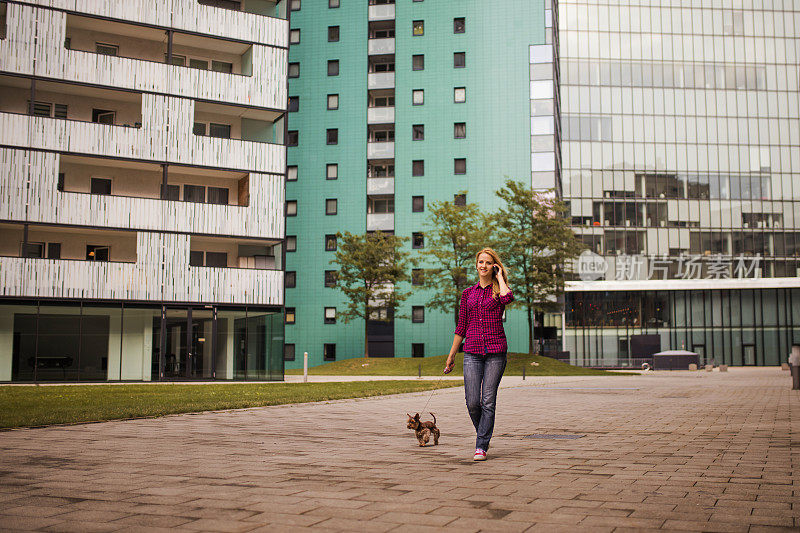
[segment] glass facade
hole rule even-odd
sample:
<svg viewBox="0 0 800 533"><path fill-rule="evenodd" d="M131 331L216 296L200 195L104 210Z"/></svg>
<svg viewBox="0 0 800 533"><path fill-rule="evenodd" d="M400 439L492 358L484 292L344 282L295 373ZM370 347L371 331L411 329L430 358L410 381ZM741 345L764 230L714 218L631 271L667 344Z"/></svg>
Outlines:
<svg viewBox="0 0 800 533"><path fill-rule="evenodd" d="M800 9L795 2L676 1L668 3L632 1L598 2L559 0L559 25L562 119L562 190L570 206L573 227L590 250L606 263L591 280L579 277L568 293L565 346L577 361L628 357L629 338L645 328L659 331L662 349L698 348L706 358L731 364L775 364L784 360L790 343L800 341L800 331L793 329L800 269L800 101L798 61L800 54ZM634 257L638 263L634 273L629 267Z"/></svg>
<svg viewBox="0 0 800 533"><path fill-rule="evenodd" d="M111 302L14 300L0 304L0 381L29 382L54 381L116 381L131 380L160 381L183 380L283 380L283 319L280 310L251 307L225 308L214 306L175 306Z"/></svg>

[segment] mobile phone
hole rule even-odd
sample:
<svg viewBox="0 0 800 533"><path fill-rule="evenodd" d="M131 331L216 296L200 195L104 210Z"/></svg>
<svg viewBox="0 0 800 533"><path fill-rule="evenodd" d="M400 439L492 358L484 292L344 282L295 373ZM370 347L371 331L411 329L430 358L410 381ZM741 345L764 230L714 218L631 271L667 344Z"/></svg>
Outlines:
<svg viewBox="0 0 800 533"><path fill-rule="evenodd" d="M493 268L493 272L495 276L498 276L500 271L500 267L498 265L494 265Z"/></svg>

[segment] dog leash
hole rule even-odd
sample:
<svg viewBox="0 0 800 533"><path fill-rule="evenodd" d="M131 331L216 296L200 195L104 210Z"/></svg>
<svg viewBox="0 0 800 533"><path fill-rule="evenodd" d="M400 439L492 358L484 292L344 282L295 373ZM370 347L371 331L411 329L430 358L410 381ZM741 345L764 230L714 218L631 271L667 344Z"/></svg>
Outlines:
<svg viewBox="0 0 800 533"><path fill-rule="evenodd" d="M434 394L438 388L439 385L445 374L442 374L442 375L431 392L425 405L421 411L419 412L422 413L426 412L427 407Z"/></svg>

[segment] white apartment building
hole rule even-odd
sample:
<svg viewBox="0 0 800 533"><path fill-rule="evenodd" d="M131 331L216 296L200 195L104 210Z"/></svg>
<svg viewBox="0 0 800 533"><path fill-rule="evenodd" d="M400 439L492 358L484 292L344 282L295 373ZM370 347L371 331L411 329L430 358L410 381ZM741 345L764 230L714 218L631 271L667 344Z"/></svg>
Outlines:
<svg viewBox="0 0 800 533"><path fill-rule="evenodd" d="M286 78L288 26L284 1L254 0L40 0L0 2L0 381L168 380L173 379L283 379L283 274Z"/></svg>

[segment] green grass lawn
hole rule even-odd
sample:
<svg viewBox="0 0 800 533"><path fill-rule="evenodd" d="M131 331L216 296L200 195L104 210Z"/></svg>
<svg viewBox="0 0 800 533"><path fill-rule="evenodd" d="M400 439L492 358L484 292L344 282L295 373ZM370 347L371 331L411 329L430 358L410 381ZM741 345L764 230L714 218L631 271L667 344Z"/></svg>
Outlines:
<svg viewBox="0 0 800 533"><path fill-rule="evenodd" d="M146 384L47 386L0 386L0 428L25 427L145 417L155 417L179 413L232 409L404 393L459 386L461 382L401 381L385 381L325 383L273 383L269 384L233 383L203 385L195 384Z"/></svg>
<svg viewBox="0 0 800 533"><path fill-rule="evenodd" d="M421 358L358 358L341 360L309 368L309 375L342 375L417 376L421 363L423 376L436 376L441 375L447 355ZM568 365L551 358L518 353L509 353L505 375L521 376L523 367L527 376L609 375L624 374ZM463 375L463 354L456 356L456 365L451 375ZM284 372L288 375L302 374L302 369L292 369ZM532 365L533 361L539 365Z"/></svg>

